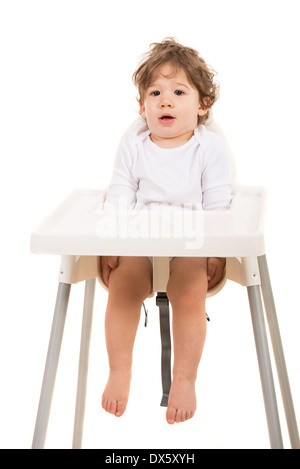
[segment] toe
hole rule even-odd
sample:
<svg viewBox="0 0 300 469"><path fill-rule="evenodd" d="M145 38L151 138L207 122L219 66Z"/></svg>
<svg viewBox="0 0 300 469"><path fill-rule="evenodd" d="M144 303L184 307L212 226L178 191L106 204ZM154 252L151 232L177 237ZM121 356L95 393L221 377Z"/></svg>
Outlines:
<svg viewBox="0 0 300 469"><path fill-rule="evenodd" d="M178 409L176 414L175 421L177 423L181 422L182 421L181 419L182 415L182 411Z"/></svg>
<svg viewBox="0 0 300 469"><path fill-rule="evenodd" d="M109 401L109 408L108 412L113 413L111 414L115 414L117 409L117 401L113 399Z"/></svg>
<svg viewBox="0 0 300 469"><path fill-rule="evenodd" d="M116 410L115 414L118 418L119 417L125 412L126 407L126 403L123 402L125 401L118 401L116 406Z"/></svg>
<svg viewBox="0 0 300 469"><path fill-rule="evenodd" d="M172 407L168 407L166 415L167 422L170 424L174 424L176 420L176 408Z"/></svg>

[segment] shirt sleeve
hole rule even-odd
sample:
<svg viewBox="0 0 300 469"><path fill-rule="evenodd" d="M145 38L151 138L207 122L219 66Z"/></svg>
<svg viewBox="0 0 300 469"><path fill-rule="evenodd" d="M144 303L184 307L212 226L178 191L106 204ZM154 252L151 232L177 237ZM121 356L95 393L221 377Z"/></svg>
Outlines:
<svg viewBox="0 0 300 469"><path fill-rule="evenodd" d="M122 208L133 209L136 203L136 193L138 189L138 182L135 178L132 171L133 166L137 153L137 137L144 129L145 125L143 121L139 118L131 125L122 138L117 151L113 171L112 177L104 203L103 209L118 209Z"/></svg>
<svg viewBox="0 0 300 469"><path fill-rule="evenodd" d="M204 210L224 210L229 209L232 197L231 190L232 184L230 176L230 162L222 139L217 135L209 131L209 137L204 149L204 157L202 175L202 205Z"/></svg>

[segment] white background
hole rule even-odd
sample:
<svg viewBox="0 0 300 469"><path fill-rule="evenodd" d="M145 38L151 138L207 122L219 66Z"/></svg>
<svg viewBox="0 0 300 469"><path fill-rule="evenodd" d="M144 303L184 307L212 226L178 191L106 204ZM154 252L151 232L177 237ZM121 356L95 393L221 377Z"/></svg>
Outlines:
<svg viewBox="0 0 300 469"><path fill-rule="evenodd" d="M152 42L160 41L167 36L174 36L182 43L196 48L217 71L221 87L221 97L215 108L215 116L222 125L237 161L240 183L266 186L269 192L268 213L266 224L266 246L278 315L298 420L300 416L299 341L299 185L298 162L300 154L299 133L300 82L298 0L262 0L108 1L72 0L26 1L2 0L0 4L0 63L1 235L0 420L0 448L30 448L55 300L60 259L55 256L37 256L29 252L30 234L45 216L75 188L102 188L109 182L116 147L121 135L137 114L136 92L130 80L140 56ZM197 384L198 409L194 420L170 427L165 421L165 409L160 408L160 350L158 316L154 300L148 300L149 326L138 330L132 390L126 414L119 420L101 409L101 396L107 373L103 328L106 293L98 285L96 293L84 438L83 445L87 448L264 448L269 446L246 291L238 285L229 282L220 294L208 301L207 308L211 320ZM83 292L83 284L72 287L64 340L46 446L50 448L69 448L71 444ZM284 445L289 446L287 433L283 424Z"/></svg>

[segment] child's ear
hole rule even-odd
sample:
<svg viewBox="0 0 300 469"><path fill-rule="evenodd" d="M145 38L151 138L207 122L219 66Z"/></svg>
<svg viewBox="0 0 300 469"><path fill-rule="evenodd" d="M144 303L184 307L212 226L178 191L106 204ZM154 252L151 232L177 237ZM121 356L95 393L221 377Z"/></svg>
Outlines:
<svg viewBox="0 0 300 469"><path fill-rule="evenodd" d="M208 110L209 109L205 107L201 104L199 104L198 115L198 116L202 116L201 117L207 114Z"/></svg>
<svg viewBox="0 0 300 469"><path fill-rule="evenodd" d="M199 107L198 114L198 116L202 116L201 117L207 114L208 110L209 109L205 108Z"/></svg>
<svg viewBox="0 0 300 469"><path fill-rule="evenodd" d="M140 102L139 101L140 112L141 118L142 116L145 120L146 115L145 117L145 108L144 103Z"/></svg>
<svg viewBox="0 0 300 469"><path fill-rule="evenodd" d="M209 98L204 98L204 106L200 101L199 105L198 116L202 116L201 117L207 114L208 111L211 104L211 103Z"/></svg>

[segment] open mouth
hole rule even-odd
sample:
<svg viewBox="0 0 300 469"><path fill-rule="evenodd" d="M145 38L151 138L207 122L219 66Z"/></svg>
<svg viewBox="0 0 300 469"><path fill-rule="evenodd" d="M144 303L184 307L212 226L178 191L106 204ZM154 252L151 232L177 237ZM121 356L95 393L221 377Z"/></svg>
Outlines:
<svg viewBox="0 0 300 469"><path fill-rule="evenodd" d="M162 115L159 119L161 122L165 123L169 123L175 120L175 117L171 116L172 115L164 114L166 115Z"/></svg>

